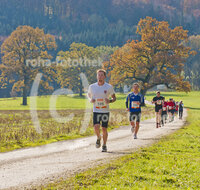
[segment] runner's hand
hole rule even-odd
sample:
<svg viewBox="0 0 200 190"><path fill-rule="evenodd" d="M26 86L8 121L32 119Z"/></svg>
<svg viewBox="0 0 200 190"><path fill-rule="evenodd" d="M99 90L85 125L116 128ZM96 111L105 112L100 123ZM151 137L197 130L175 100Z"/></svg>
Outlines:
<svg viewBox="0 0 200 190"><path fill-rule="evenodd" d="M95 99L91 99L90 103L91 101L91 103L95 103Z"/></svg>
<svg viewBox="0 0 200 190"><path fill-rule="evenodd" d="M107 98L105 98L105 103L108 104L110 103L110 100Z"/></svg>

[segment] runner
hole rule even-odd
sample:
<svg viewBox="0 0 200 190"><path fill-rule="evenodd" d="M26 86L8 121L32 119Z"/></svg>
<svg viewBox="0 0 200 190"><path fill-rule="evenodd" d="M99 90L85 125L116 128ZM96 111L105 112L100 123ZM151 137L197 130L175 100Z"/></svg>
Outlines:
<svg viewBox="0 0 200 190"><path fill-rule="evenodd" d="M180 101L179 106L179 119L182 119L183 113L183 107L184 105L182 101Z"/></svg>
<svg viewBox="0 0 200 190"><path fill-rule="evenodd" d="M176 111L175 110L176 116L178 114L179 104L179 102L176 102L175 107L176 107L175 109Z"/></svg>
<svg viewBox="0 0 200 190"><path fill-rule="evenodd" d="M134 139L137 139L137 134L139 129L139 125L141 116L141 104L144 103L144 98L139 92L139 85L138 83L134 83L132 88L133 90L133 92L128 95L126 99L126 108L130 113L130 114L129 118L131 126L131 130L134 135ZM136 124L135 122L136 119Z"/></svg>
<svg viewBox="0 0 200 190"><path fill-rule="evenodd" d="M90 85L88 91L88 96L91 103L93 103L93 118L94 130L97 136L96 147L96 148L100 148L101 144L100 123L102 127L103 139L102 153L103 152L107 152L107 148L106 144L108 135L107 130L109 118L109 103L112 103L116 101L116 98L113 86L105 82L106 76L106 71L102 69L98 69L100 70L97 70L97 82L93 84ZM110 96L113 99L109 99Z"/></svg>
<svg viewBox="0 0 200 190"><path fill-rule="evenodd" d="M168 106L169 110L169 122L172 122L174 119L174 105L175 107L174 102L172 98L170 98L168 104L169 108Z"/></svg>
<svg viewBox="0 0 200 190"><path fill-rule="evenodd" d="M155 105L156 119L156 128L162 127L161 126L161 120L162 106L163 101L164 97L160 96L160 92L158 90L156 93L156 96L153 98L152 103L156 104Z"/></svg>
<svg viewBox="0 0 200 190"><path fill-rule="evenodd" d="M173 113L174 111L174 117L176 114L176 102L177 101L173 100L174 104L174 108Z"/></svg>
<svg viewBox="0 0 200 190"><path fill-rule="evenodd" d="M162 112L162 117L161 118L162 126L164 126L164 122L166 125L167 119L167 108L168 104L165 100L165 98L163 99Z"/></svg>

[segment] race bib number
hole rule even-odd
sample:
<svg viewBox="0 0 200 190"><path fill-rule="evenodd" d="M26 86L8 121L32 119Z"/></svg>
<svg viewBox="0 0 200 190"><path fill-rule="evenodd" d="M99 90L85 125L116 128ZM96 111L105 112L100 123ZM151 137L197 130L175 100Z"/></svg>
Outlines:
<svg viewBox="0 0 200 190"><path fill-rule="evenodd" d="M166 111L168 109L165 107L163 107L163 111Z"/></svg>
<svg viewBox="0 0 200 190"><path fill-rule="evenodd" d="M160 105L162 104L162 101L161 100L157 100L157 104Z"/></svg>
<svg viewBox="0 0 200 190"><path fill-rule="evenodd" d="M95 103L95 107L98 109L107 108L107 106L105 102L105 99L96 99Z"/></svg>
<svg viewBox="0 0 200 190"><path fill-rule="evenodd" d="M131 106L131 108L139 108L138 101L132 101Z"/></svg>
<svg viewBox="0 0 200 190"><path fill-rule="evenodd" d="M172 108L172 106L169 106L170 111Z"/></svg>

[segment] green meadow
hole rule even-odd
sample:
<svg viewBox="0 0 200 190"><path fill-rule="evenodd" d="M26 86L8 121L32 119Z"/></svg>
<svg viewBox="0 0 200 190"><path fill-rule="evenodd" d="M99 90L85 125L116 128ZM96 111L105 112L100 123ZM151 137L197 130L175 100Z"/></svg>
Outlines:
<svg viewBox="0 0 200 190"><path fill-rule="evenodd" d="M75 95L74 97L70 96L62 95L57 98L52 99L53 96L46 96L36 97L37 107L36 107L42 133L37 133L32 120L31 114L29 109L33 109L35 108L30 106L30 96L28 99L28 106L24 106L20 105L23 98L6 98L0 99L0 152L4 152L27 147L32 147L42 145L59 141L73 139L93 135L92 113L88 119L88 126L86 131L80 134L80 131L85 112L86 114L89 108L92 108L92 104L89 103L85 96L81 98ZM109 131L122 125L128 125L129 123L127 115L127 111L125 109L125 94L117 94L117 102L111 104L111 114L114 116L111 118L122 118L119 120L111 119L109 123ZM74 114L73 119L69 121L65 122L58 122L51 116L50 109L56 109L58 114L62 117L68 117L72 113ZM154 116L153 108L148 106L148 107L143 108L143 112L142 117L143 120ZM50 108L50 105L55 104L55 108Z"/></svg>
<svg viewBox="0 0 200 190"><path fill-rule="evenodd" d="M56 96L44 96L32 97L28 97L28 101L27 99L28 104L27 106L21 105L22 103L22 99L21 97L7 98L1 98L0 101L0 110L29 110L36 107L37 110L48 110L53 108L49 105L52 105L52 102L55 102L55 108L58 110L75 109L79 109L92 108L92 104L89 103L87 97L84 95L83 97L79 97L79 96L75 94L74 96L68 95L61 95L56 98ZM124 109L125 107L125 101L126 95L124 94L117 94L117 102L114 103L110 105L111 110L112 109ZM30 102L34 102L34 97L36 100L36 104L33 104L33 106L31 106Z"/></svg>
<svg viewBox="0 0 200 190"><path fill-rule="evenodd" d="M122 157L108 164L103 165L78 174L73 177L66 179L60 179L55 183L51 183L46 186L39 187L39 189L106 189L116 189L114 190L123 189L136 189L155 190L188 189L200 189L200 121L200 92L192 92L187 94L180 92L163 92L162 94L167 99L171 97L178 101L183 100L184 104L188 109L188 116L185 125L179 130L168 136L164 137L158 142L149 147L140 149L134 153ZM151 100L155 93L147 93L146 99Z"/></svg>
<svg viewBox="0 0 200 190"><path fill-rule="evenodd" d="M173 98L175 101L179 101L182 100L184 104L185 107L188 108L195 110L199 110L200 106L200 91L193 91L188 93L180 92L161 92L161 95L165 97L166 100L169 100L169 98ZM151 99L155 96L156 92L148 92L146 96L147 101L148 100L153 100Z"/></svg>
<svg viewBox="0 0 200 190"><path fill-rule="evenodd" d="M56 102L56 106L55 106L57 110L74 109L85 109L86 107L91 108L92 106L88 101L86 97L87 96L79 97L79 96L75 94L74 96L66 95L61 95L56 98L54 95L52 99L52 96L40 96L36 97L36 105L34 104L35 105L37 110L48 110L52 107L50 107L50 103L52 103L52 101ZM181 92L161 92L161 95L165 96L167 100L171 97L178 101L183 100L183 102L185 102L187 107L195 108L197 107L198 109L198 104L197 100L200 95L200 91L196 91L196 92L185 93ZM22 101L22 97L17 97L13 98L1 98L0 101L0 110L29 110L31 109L30 102L35 97L28 97L28 105L26 106L21 105ZM117 102L114 103L110 105L111 110L112 109L124 109L125 107L125 102L126 94L117 94ZM152 100L153 96L155 96L155 92L148 92L146 96L147 101L148 100ZM190 99L190 103L188 106L187 100Z"/></svg>

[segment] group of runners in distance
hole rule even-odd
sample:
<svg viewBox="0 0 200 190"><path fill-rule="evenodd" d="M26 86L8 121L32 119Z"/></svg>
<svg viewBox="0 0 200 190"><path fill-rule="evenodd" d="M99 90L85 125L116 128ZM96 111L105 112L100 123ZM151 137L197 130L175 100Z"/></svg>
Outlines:
<svg viewBox="0 0 200 190"><path fill-rule="evenodd" d="M175 121L174 120L174 116L178 114L179 112L179 119L182 119L183 115L183 101L177 102L171 98L169 100L165 101L165 97L161 96L159 91L157 91L156 96L153 98L152 103L155 104L156 120L156 126L157 128L161 127L161 123L163 127L165 122L166 124L168 115L169 115L169 122Z"/></svg>
<svg viewBox="0 0 200 190"><path fill-rule="evenodd" d="M183 103L182 99L180 102L174 102L176 101L172 99L174 98L170 98L169 101L165 101L165 97L161 96L159 91L157 91L156 96L153 98L152 103L155 104L156 120L156 126L157 128L161 127L161 123L163 127L165 122L166 124L167 122L167 118L169 114L169 122L175 121L174 120L174 115L177 115L179 112L179 119L182 119L183 115Z"/></svg>
<svg viewBox="0 0 200 190"><path fill-rule="evenodd" d="M109 104L115 102L116 100L115 92L112 85L105 82L106 76L106 71L100 68L97 72L97 82L89 86L88 93L88 97L91 103L93 103L93 120L94 130L97 137L96 144L96 148L101 148L101 141L100 126L102 126L103 142L102 148L102 152L107 152L107 146L106 146L108 135L107 129L109 120ZM164 97L160 95L160 92L158 91L152 101L153 104L155 104L156 120L156 128L160 128L162 123L163 127L165 122L166 124L168 115L169 115L169 122L172 122L174 120L174 116L179 110L179 119L182 119L183 113L183 102L177 103L172 98L167 101L166 102ZM130 113L129 118L134 139L137 139L137 134L138 134L141 116L141 106L144 102L144 97L139 91L140 87L138 83L134 83L132 87L132 92L127 96L125 106L126 104L126 110Z"/></svg>

